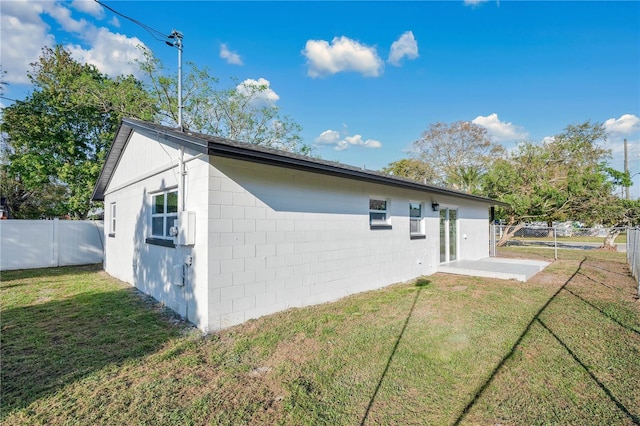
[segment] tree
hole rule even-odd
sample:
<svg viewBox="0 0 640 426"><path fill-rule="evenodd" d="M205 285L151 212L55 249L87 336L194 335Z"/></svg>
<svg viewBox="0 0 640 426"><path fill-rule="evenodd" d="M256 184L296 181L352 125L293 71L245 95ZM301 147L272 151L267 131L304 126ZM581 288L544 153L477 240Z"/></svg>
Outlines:
<svg viewBox="0 0 640 426"><path fill-rule="evenodd" d="M458 186L458 189L465 192L473 194L477 194L481 193L481 183L483 175L482 171L477 167L468 167L462 166L458 168L456 178L456 186Z"/></svg>
<svg viewBox="0 0 640 426"><path fill-rule="evenodd" d="M100 73L95 66L76 62L69 52L59 45L54 48L44 48L38 61L33 64L29 77L34 87L33 93L26 98L4 109L0 127L3 133L2 169L6 176L19 191L10 193L15 197L10 201L16 213L30 211L39 216L58 216L62 212L76 218L85 218L90 208L90 197L107 152L122 117L127 116L150 120L155 116L155 107L140 83L132 76L122 76L112 79ZM45 208L47 203L38 202L31 197L43 196L41 189L51 188L60 199L55 207ZM40 205L44 210L25 209L21 205Z"/></svg>
<svg viewBox="0 0 640 426"><path fill-rule="evenodd" d="M67 187L63 185L59 184L48 183L40 186L35 186L30 189L26 189L19 177L13 179L8 176L6 168L2 167L0 170L0 193L6 200L10 218L15 219L48 219L62 216L67 213L66 206L64 202L67 196Z"/></svg>
<svg viewBox="0 0 640 426"><path fill-rule="evenodd" d="M182 84L183 98L182 127L188 130L299 153L310 154L312 148L303 144L300 135L301 127L289 117L280 115L279 109L271 98L271 92L266 81L246 81L226 89L217 89L218 79L212 76L207 68L199 68L192 62L187 62ZM163 63L148 50L143 49L144 60L138 62L140 68L146 76L147 88L158 106L163 125L178 126L178 79L176 75L165 75L166 71Z"/></svg>
<svg viewBox="0 0 640 426"><path fill-rule="evenodd" d="M466 121L459 121L449 124L438 122L431 125L413 145L413 157L429 165L434 172L432 183L469 192L476 192L480 187L480 178L489 168L494 161L502 156L504 152L503 147L490 141L486 129L474 123Z"/></svg>
<svg viewBox="0 0 640 426"><path fill-rule="evenodd" d="M436 176L435 172L431 166L427 163L417 159L403 159L390 163L380 171L388 174L413 180L422 183L432 182L435 180Z"/></svg>
<svg viewBox="0 0 640 426"><path fill-rule="evenodd" d="M570 125L550 142L540 145L529 142L522 143L509 156L497 161L484 177L483 188L485 195L509 203L510 207L501 213L509 218L509 224L513 225L504 236L509 237L527 220L546 221L550 226L554 221L579 220L588 223L602 222L602 205L611 199L613 186L603 165L610 156L609 152L598 144L606 139L606 134L601 124L588 121L578 125Z"/></svg>
<svg viewBox="0 0 640 426"><path fill-rule="evenodd" d="M632 186L633 182L631 178L631 173L628 171L621 171L605 166L604 170L610 177L614 186L618 187L623 190Z"/></svg>
<svg viewBox="0 0 640 426"><path fill-rule="evenodd" d="M640 223L640 200L629 200L623 199L612 196L604 202L601 202L597 214L602 224L609 229L601 248L605 250L616 251L615 240L621 232L624 227L628 227Z"/></svg>

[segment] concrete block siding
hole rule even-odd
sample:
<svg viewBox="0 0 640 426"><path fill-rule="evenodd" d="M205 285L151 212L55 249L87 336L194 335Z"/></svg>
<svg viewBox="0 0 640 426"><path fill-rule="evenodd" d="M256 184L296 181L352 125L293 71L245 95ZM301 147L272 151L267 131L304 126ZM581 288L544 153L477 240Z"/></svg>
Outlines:
<svg viewBox="0 0 640 426"><path fill-rule="evenodd" d="M208 308L210 329L224 328L272 312L334 300L347 295L436 272L439 253L439 215L429 207L436 197L440 204L457 201L456 208L469 210L459 221L468 234L467 238L475 237L478 219L482 222L483 242L487 241L486 233L488 214L486 205L475 206L470 202L437 197L417 191L399 190L381 185L230 159L212 158L211 163L211 188L209 196L209 232L211 248L209 254L209 289L220 289L211 295ZM369 229L369 200L372 196L389 200L392 229ZM423 202L426 239L411 240L409 233L409 201ZM479 258L488 256L488 243L481 248L465 250Z"/></svg>
<svg viewBox="0 0 640 426"><path fill-rule="evenodd" d="M188 319L205 332L213 331L281 310L335 300L344 296L437 272L440 260L440 215L430 207L433 202L457 211L457 251L459 259L475 260L488 257L488 210L492 200L464 196L423 186L392 185L388 182L337 174L330 170L305 167L286 167L277 162L245 160L244 153L218 157L197 144L184 145L186 172L184 186L185 210L195 213L195 244L185 246L149 240L153 194L179 188L181 182L178 168L181 144L191 136L145 124L128 123L143 132L121 130L114 143L122 150L107 159L113 168L97 187L106 206L105 223L110 224L110 203L117 204L117 231L112 235L105 229L105 271L134 285ZM387 199L391 229L370 229L369 202L370 198ZM422 202L424 238L410 239L409 202ZM184 285L176 285L175 271L183 265L186 257L191 258ZM231 144L228 149L240 149Z"/></svg>

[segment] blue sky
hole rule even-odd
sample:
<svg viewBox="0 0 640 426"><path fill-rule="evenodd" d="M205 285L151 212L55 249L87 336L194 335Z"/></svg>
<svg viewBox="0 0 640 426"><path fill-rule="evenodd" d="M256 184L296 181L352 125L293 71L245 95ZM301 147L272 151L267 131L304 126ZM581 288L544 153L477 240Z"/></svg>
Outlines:
<svg viewBox="0 0 640 426"><path fill-rule="evenodd" d="M640 2L546 2L504 1L380 2L318 2L104 1L114 9L168 35L174 28L184 33L184 60L208 67L224 86L243 81L260 81L269 85L269 100L302 126L305 143L314 144L320 157L375 170L406 156L411 145L431 123L469 120L486 127L494 140L509 148L524 139L539 142L560 132L568 125L590 120L604 124L610 136L605 146L613 151L612 167L623 169L623 138L629 141L629 163L632 174L640 171ZM9 85L4 97L21 100L29 91L25 73L44 45L64 44L80 60L92 62L107 74L137 72L131 61L138 55L137 44L145 44L171 68L176 69L177 51L154 39L146 30L90 1L1 1L1 61ZM631 190L632 198L640 197L640 173Z"/></svg>

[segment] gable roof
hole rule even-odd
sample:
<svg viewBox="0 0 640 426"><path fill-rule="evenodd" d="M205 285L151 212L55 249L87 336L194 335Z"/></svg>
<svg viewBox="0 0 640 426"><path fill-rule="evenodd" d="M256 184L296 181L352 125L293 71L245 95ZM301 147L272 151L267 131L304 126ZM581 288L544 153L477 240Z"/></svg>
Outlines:
<svg viewBox="0 0 640 426"><path fill-rule="evenodd" d="M169 141L186 147L197 152L213 156L218 156L294 169L397 187L468 199L492 205L508 206L508 204L487 198L436 186L423 184L412 180L388 175L383 173L275 149L263 146L236 141L229 139L186 131L182 132L174 128L129 118L125 118L121 122L94 189L92 200L103 201L105 192L125 147L133 131L158 141Z"/></svg>

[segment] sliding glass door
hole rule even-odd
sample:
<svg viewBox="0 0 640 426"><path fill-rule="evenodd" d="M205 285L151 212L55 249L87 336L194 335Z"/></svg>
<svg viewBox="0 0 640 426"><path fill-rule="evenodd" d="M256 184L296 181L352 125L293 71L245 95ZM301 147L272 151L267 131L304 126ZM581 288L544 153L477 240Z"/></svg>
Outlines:
<svg viewBox="0 0 640 426"><path fill-rule="evenodd" d="M444 208L440 210L440 263L452 261L457 259L457 210L455 209Z"/></svg>

